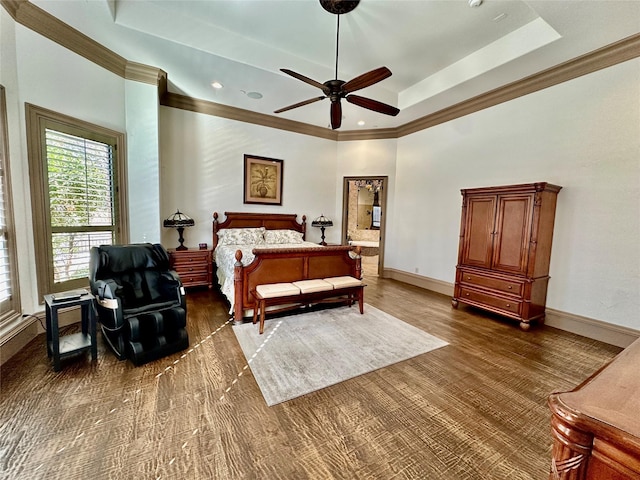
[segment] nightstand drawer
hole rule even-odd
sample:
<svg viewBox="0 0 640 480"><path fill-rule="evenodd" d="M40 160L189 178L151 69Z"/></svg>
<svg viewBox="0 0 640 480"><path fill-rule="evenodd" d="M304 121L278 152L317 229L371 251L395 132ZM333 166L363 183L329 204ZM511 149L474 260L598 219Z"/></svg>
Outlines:
<svg viewBox="0 0 640 480"><path fill-rule="evenodd" d="M178 271L177 272L184 286L186 287L198 285L209 285L209 276L207 272L193 273L195 274L189 273L182 273Z"/></svg>
<svg viewBox="0 0 640 480"><path fill-rule="evenodd" d="M197 251L189 252L191 251L184 252L172 253L173 264L176 266L187 266L191 265L198 264L202 265L207 263L210 257L210 252L205 250L206 251Z"/></svg>

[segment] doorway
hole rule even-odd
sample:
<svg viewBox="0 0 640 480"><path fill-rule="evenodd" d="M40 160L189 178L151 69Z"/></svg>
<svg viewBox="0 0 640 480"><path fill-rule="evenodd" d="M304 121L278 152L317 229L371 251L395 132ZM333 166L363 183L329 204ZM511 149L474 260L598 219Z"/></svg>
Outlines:
<svg viewBox="0 0 640 480"><path fill-rule="evenodd" d="M384 261L384 246L387 191L388 176L359 176L357 177L344 177L343 184L343 208L342 243L361 247L362 270L365 276L382 276Z"/></svg>

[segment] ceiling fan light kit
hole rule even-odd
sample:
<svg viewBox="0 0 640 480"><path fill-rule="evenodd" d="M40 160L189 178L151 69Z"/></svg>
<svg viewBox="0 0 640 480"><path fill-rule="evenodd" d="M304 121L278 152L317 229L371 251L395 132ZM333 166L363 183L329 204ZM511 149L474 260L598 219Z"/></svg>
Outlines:
<svg viewBox="0 0 640 480"><path fill-rule="evenodd" d="M340 128L342 120L341 98L345 98L349 103L383 114L394 116L400 112L397 108L369 98L350 94L353 92L368 87L389 77L393 73L386 67L381 67L358 76L347 82L338 79L338 56L340 21L340 15L354 10L361 0L319 0L322 7L330 13L337 15L336 53L335 70L335 78L321 83L288 69L281 69L282 72L317 88L323 92L323 96L319 96L278 109L273 113L280 113L325 99L329 97L331 103L330 112L331 128L336 129Z"/></svg>

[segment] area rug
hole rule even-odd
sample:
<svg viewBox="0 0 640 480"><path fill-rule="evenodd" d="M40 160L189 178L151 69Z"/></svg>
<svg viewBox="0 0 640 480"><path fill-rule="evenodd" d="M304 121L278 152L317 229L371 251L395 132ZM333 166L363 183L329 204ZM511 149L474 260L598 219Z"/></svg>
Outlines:
<svg viewBox="0 0 640 480"><path fill-rule="evenodd" d="M271 406L413 357L447 345L448 343L365 303L364 315L360 314L357 306L334 308L309 312L278 318L266 319L264 335L259 335L258 326L248 323L232 327L267 404Z"/></svg>

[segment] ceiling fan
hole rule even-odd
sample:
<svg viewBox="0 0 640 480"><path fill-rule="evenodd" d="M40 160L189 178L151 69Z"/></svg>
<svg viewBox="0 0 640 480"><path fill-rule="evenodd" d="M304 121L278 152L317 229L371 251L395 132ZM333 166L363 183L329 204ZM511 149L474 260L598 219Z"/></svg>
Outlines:
<svg viewBox="0 0 640 480"><path fill-rule="evenodd" d="M352 94L352 92L368 87L389 77L393 73L386 67L381 67L358 76L346 82L338 79L338 49L340 22L340 15L352 11L359 4L360 0L319 0L322 7L329 12L337 15L336 57L335 66L335 79L321 83L288 69L281 69L282 72L322 90L323 95L316 97L278 109L273 113L280 113L328 98L331 102L330 114L331 128L336 129L340 128L342 120L342 114L341 99L344 98L350 103L380 113L393 116L397 115L400 110L390 105L368 98Z"/></svg>

